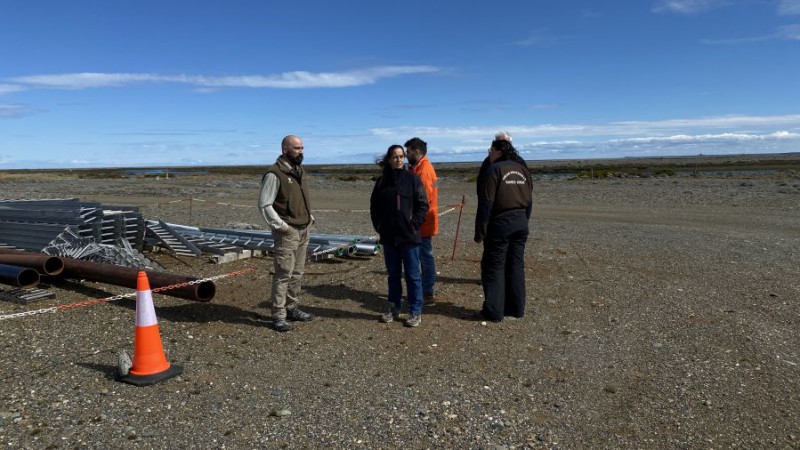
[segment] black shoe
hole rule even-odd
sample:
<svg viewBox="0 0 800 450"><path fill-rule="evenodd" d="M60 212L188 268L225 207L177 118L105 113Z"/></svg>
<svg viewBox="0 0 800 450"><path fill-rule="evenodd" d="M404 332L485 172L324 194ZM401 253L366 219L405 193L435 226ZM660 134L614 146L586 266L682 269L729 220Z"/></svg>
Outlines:
<svg viewBox="0 0 800 450"><path fill-rule="evenodd" d="M481 310L475 313L474 316L476 320L493 322L494 323L498 323L502 321L502 318L492 318L488 316L485 312Z"/></svg>
<svg viewBox="0 0 800 450"><path fill-rule="evenodd" d="M298 307L291 309L287 310L287 319L291 321L298 321L307 322L313 320L314 316L312 314L302 311Z"/></svg>
<svg viewBox="0 0 800 450"><path fill-rule="evenodd" d="M272 324L273 329L279 332L287 332L293 329L292 325L288 323L285 319L274 319L273 322L273 326Z"/></svg>
<svg viewBox="0 0 800 450"><path fill-rule="evenodd" d="M432 306L436 305L436 301L435 298L433 294L424 294L423 297L423 305L426 306Z"/></svg>

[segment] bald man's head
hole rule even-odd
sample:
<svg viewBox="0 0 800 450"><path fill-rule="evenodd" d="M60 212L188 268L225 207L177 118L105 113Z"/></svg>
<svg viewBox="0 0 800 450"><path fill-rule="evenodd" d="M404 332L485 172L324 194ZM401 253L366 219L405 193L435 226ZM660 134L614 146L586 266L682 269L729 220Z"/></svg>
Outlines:
<svg viewBox="0 0 800 450"><path fill-rule="evenodd" d="M302 139L294 135L288 135L283 138L281 145L283 156L292 164L297 166L301 165L303 160L304 146Z"/></svg>

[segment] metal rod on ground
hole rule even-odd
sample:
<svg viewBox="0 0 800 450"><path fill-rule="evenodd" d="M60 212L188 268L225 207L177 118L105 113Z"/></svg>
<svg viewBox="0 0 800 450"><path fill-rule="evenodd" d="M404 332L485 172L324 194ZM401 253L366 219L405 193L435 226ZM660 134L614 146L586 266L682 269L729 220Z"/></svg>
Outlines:
<svg viewBox="0 0 800 450"><path fill-rule="evenodd" d="M31 288L36 286L39 284L40 278L39 274L36 270L29 268L3 264L0 264L0 283L25 288Z"/></svg>
<svg viewBox="0 0 800 450"><path fill-rule="evenodd" d="M356 250L355 255L362 256L372 256L377 255L380 251L382 247L378 244L364 244L358 243L360 244L356 244Z"/></svg>
<svg viewBox="0 0 800 450"><path fill-rule="evenodd" d="M135 289L137 286L138 273L140 269L119 266L111 264L90 262L71 258L63 258L65 268L59 277L85 279ZM212 281L205 281L197 284L185 284L196 280L196 278L145 269L152 288L183 284L187 285L159 292L165 295L201 302L208 302L214 298L216 287Z"/></svg>
<svg viewBox="0 0 800 450"><path fill-rule="evenodd" d="M456 231L455 236L452 255L451 260L452 262L455 258L456 250L459 237L460 226L464 205L465 207L465 195L462 195L462 200L459 208L459 212Z"/></svg>
<svg viewBox="0 0 800 450"><path fill-rule="evenodd" d="M5 264L31 268L36 270L40 273L46 275L54 276L59 274L63 271L64 265L63 261L58 257L41 254L18 254L4 253L0 252L0 264Z"/></svg>

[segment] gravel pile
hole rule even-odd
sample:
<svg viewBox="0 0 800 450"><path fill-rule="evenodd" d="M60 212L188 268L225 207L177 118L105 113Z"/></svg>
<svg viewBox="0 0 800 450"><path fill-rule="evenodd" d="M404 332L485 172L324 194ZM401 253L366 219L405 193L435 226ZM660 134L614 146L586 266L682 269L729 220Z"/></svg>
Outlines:
<svg viewBox="0 0 800 450"><path fill-rule="evenodd" d="M133 351L134 301L125 300L0 321L0 445L10 448L724 448L800 448L800 265L800 179L776 178L669 178L536 181L532 232L526 252L528 309L525 319L486 324L471 318L483 300L478 282L481 248L471 242L475 203L474 185L458 178L441 181L440 205L452 205L468 198L453 261L458 210L445 214L435 246L438 266L437 305L425 309L420 328L377 322L385 306L385 278L382 258L335 259L308 265L303 305L319 318L282 335L271 330L266 308L272 262L267 257L216 265L201 259L149 254L172 273L208 277L257 266L254 272L217 281L217 296L206 304L154 295L167 360L184 368L182 376L145 388L115 382L119 350ZM0 190L6 198L66 198L141 206L146 218L197 226L263 226L255 207L259 179L245 176L90 180L63 175L44 179L0 178ZM312 180L318 232L373 235L367 212L371 181L334 181L322 177ZM0 301L1 315L129 292L103 283L64 283L52 286L58 297L26 306Z"/></svg>

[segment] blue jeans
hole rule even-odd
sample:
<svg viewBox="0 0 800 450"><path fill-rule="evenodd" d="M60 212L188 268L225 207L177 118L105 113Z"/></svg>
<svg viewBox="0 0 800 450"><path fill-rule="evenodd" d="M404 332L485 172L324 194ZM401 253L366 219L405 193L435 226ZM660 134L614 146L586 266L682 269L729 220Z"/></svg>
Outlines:
<svg viewBox="0 0 800 450"><path fill-rule="evenodd" d="M402 290L401 277L405 271L405 277L410 314L419 316L422 312L422 285L420 271L420 244L409 244L399 245L383 244L384 259L388 275L388 300L391 308L400 310L402 306Z"/></svg>
<svg viewBox="0 0 800 450"><path fill-rule="evenodd" d="M423 237L420 252L420 256L422 280L422 288L423 294L433 296L434 292L434 287L436 276L435 260L433 250L431 237Z"/></svg>

